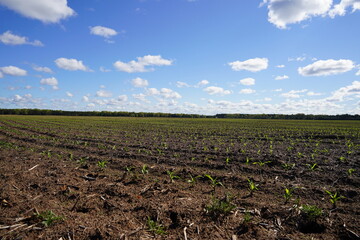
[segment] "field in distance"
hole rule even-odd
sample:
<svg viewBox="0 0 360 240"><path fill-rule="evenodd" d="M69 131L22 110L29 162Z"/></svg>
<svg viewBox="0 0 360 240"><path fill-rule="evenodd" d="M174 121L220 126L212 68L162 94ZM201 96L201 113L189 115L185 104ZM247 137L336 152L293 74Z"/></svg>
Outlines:
<svg viewBox="0 0 360 240"><path fill-rule="evenodd" d="M360 176L360 121L261 120L147 118L91 117L38 116L0 116L0 239L201 239L359 239L360 229Z"/></svg>

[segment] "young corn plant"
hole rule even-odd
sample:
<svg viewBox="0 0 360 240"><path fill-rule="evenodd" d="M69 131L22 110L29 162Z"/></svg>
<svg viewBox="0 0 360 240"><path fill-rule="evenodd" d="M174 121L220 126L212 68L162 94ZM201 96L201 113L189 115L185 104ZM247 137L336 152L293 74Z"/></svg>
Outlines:
<svg viewBox="0 0 360 240"><path fill-rule="evenodd" d="M346 197L342 196L337 192L333 193L327 190L324 191L329 195L330 199L330 201L333 205L334 210L336 207L336 205L337 201L338 201L345 198Z"/></svg>
<svg viewBox="0 0 360 240"><path fill-rule="evenodd" d="M259 190L258 188L258 184L255 184L252 180L248 179L248 188L250 192L250 196L252 196L255 191Z"/></svg>
<svg viewBox="0 0 360 240"><path fill-rule="evenodd" d="M101 160L97 162L97 166L102 170L106 168L108 162L104 160Z"/></svg>
<svg viewBox="0 0 360 240"><path fill-rule="evenodd" d="M149 170L148 171L148 167L145 163L142 167L141 171L143 175L148 174Z"/></svg>
<svg viewBox="0 0 360 240"><path fill-rule="evenodd" d="M213 187L213 192L215 192L215 189L217 185L222 186L224 186L221 182L216 179L218 178L213 178L213 177L207 174L203 175L208 178L211 182L211 186Z"/></svg>
<svg viewBox="0 0 360 240"><path fill-rule="evenodd" d="M173 180L177 179L180 179L180 177L175 175L175 173L171 171L167 171L167 175L168 174L170 179L172 183L176 181Z"/></svg>
<svg viewBox="0 0 360 240"><path fill-rule="evenodd" d="M198 176L194 177L191 175L189 175L190 178L186 181L191 184L192 187L196 184L197 178L201 178L203 176Z"/></svg>
<svg viewBox="0 0 360 240"><path fill-rule="evenodd" d="M292 188L284 188L285 193L284 193L283 197L285 198L285 204L288 203L288 202L291 198L293 194L294 189Z"/></svg>
<svg viewBox="0 0 360 240"><path fill-rule="evenodd" d="M352 175L356 170L352 168L348 169L347 172L348 176L352 176Z"/></svg>

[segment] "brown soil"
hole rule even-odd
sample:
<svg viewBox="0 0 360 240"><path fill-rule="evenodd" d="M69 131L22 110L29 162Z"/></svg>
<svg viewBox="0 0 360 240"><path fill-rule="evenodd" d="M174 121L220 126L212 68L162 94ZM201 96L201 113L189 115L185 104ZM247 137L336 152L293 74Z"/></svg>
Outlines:
<svg viewBox="0 0 360 240"><path fill-rule="evenodd" d="M360 151L356 149L347 157L346 164L338 161L338 156L343 155L345 150L332 142L332 136L322 135L314 138L321 139L321 149L329 149L329 153L317 155L318 168L312 171L307 164L312 164L310 148L306 148L303 141L299 141L292 152L288 150L288 139L275 138L275 152L257 154L258 149L266 149L260 137L245 136L248 142L258 143L258 147L247 146L246 153L234 152L242 143L234 143L229 150L213 143L215 138L230 139L235 132L228 129L221 133L215 131L218 126L212 126L214 131L203 134L197 131L197 139L189 144L186 132L161 122L155 127L140 127L140 123L135 122L132 129L116 127L121 134L105 127L85 129L93 125L77 120L66 126L62 119L31 119L27 122L26 118L13 120L9 117L0 120L0 239L189 239L275 239L279 240L294 239L359 239L360 229L360 178L356 171L350 176L346 174L350 167L360 171L359 165ZM324 213L312 222L301 209L305 204L318 206ZM211 211L209 206L217 200L234 207L229 212ZM48 210L61 217L48 226L44 225L41 215ZM333 206L325 190L338 193L344 197ZM151 230L149 226L150 220L163 227L164 234ZM293 196L286 202L284 198L284 188L294 189ZM258 190L249 193L249 179L258 185ZM206 173L223 184L213 187ZM189 183L190 176L199 176L194 184ZM103 169L96 164L100 161L107 161ZM159 132L163 134L161 140L152 138ZM170 179L169 171L180 178ZM353 138L356 147L360 142L358 138ZM290 163L302 161L293 168ZM144 165L148 166L147 172L142 170ZM300 148L303 155L296 155ZM289 169L283 166L289 162ZM230 122L223 125L230 127Z"/></svg>

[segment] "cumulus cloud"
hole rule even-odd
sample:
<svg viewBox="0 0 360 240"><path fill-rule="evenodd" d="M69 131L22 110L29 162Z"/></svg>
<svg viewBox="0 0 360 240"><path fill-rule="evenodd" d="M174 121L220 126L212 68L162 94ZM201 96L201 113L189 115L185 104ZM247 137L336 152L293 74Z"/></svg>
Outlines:
<svg viewBox="0 0 360 240"><path fill-rule="evenodd" d="M282 75L284 76L277 76L276 75L275 80L284 80L290 78L286 75Z"/></svg>
<svg viewBox="0 0 360 240"><path fill-rule="evenodd" d="M241 80L240 79L240 84L248 86L253 85L255 85L255 79L251 78L245 78Z"/></svg>
<svg viewBox="0 0 360 240"><path fill-rule="evenodd" d="M355 75L357 76L360 76L360 71L359 69Z"/></svg>
<svg viewBox="0 0 360 240"><path fill-rule="evenodd" d="M149 96L160 96L161 98L168 99L179 99L183 97L177 92L170 89L166 88L162 88L159 90L155 88L150 88L146 90L146 94Z"/></svg>
<svg viewBox="0 0 360 240"><path fill-rule="evenodd" d="M275 67L280 68L284 68L286 66L284 65L278 65Z"/></svg>
<svg viewBox="0 0 360 240"><path fill-rule="evenodd" d="M254 59L249 59L245 61L236 61L228 63L231 66L232 70L236 71L245 70L253 72L257 72L262 70L267 69L268 65L268 59L266 58L252 58Z"/></svg>
<svg viewBox="0 0 360 240"><path fill-rule="evenodd" d="M117 100L121 102L124 102L128 100L128 99L127 95L122 95L118 96Z"/></svg>
<svg viewBox="0 0 360 240"><path fill-rule="evenodd" d="M285 0L263 0L268 6L268 21L273 24L277 27L281 29L286 29L288 24L298 23L311 18L311 17L324 15L328 12L332 5L332 0L291 0L293 1Z"/></svg>
<svg viewBox="0 0 360 240"><path fill-rule="evenodd" d="M177 80L176 85L179 89L180 88L186 87L190 87L190 85L184 82L178 81Z"/></svg>
<svg viewBox="0 0 360 240"><path fill-rule="evenodd" d="M141 101L145 102L149 102L148 101L146 98L147 95L146 95L142 93L138 94L134 94L132 95L133 97L134 98Z"/></svg>
<svg viewBox="0 0 360 240"><path fill-rule="evenodd" d="M83 96L82 99L84 102L89 102L89 97L87 96Z"/></svg>
<svg viewBox="0 0 360 240"><path fill-rule="evenodd" d="M48 67L34 66L33 68L35 71L49 73L53 73L53 71L49 68Z"/></svg>
<svg viewBox="0 0 360 240"><path fill-rule="evenodd" d="M209 84L209 81L207 80L200 80L202 81L198 82L196 86L199 87L204 86Z"/></svg>
<svg viewBox="0 0 360 240"><path fill-rule="evenodd" d="M343 101L345 97L347 97L351 95L356 95L360 97L360 81L353 81L352 84L341 88L332 93L332 96L326 99L329 101Z"/></svg>
<svg viewBox="0 0 360 240"><path fill-rule="evenodd" d="M102 72L111 72L111 70L110 69L106 69L106 68L102 66L98 69Z"/></svg>
<svg viewBox="0 0 360 240"><path fill-rule="evenodd" d="M206 88L205 87L204 91L211 95L226 95L231 94L231 91L230 90L226 90L220 87L212 86L210 86Z"/></svg>
<svg viewBox="0 0 360 240"><path fill-rule="evenodd" d="M344 16L346 14L347 10L347 8L352 8L352 12L355 12L356 10L360 10L360 1L358 0L341 0L337 5L336 3L330 11L329 10L329 15L332 19L333 18L338 15L340 16Z"/></svg>
<svg viewBox="0 0 360 240"><path fill-rule="evenodd" d="M73 97L73 94L70 92L66 92L66 95L69 97Z"/></svg>
<svg viewBox="0 0 360 240"><path fill-rule="evenodd" d="M45 23L56 23L63 19L65 19L76 14L74 10L67 6L67 0L0 0L0 4L5 6L10 9L26 17L39 20Z"/></svg>
<svg viewBox="0 0 360 240"><path fill-rule="evenodd" d="M3 78L4 76L2 72L0 70L0 78Z"/></svg>
<svg viewBox="0 0 360 240"><path fill-rule="evenodd" d="M312 91L310 91L306 93L308 94L306 95L311 96L318 96L323 95L321 93L317 93Z"/></svg>
<svg viewBox="0 0 360 240"><path fill-rule="evenodd" d="M90 69L86 66L85 66L81 60L73 59L61 58L59 58L55 60L56 65L60 68L71 71L81 70L82 71L90 71Z"/></svg>
<svg viewBox="0 0 360 240"><path fill-rule="evenodd" d="M27 71L22 69L15 66L8 66L4 67L0 67L0 71L1 70L3 74L7 75L16 76L25 76L27 75Z"/></svg>
<svg viewBox="0 0 360 240"><path fill-rule="evenodd" d="M7 31L0 35L0 42L7 45L28 45L39 46L43 46L42 42L38 40L30 41L29 41L27 37L16 35L12 33L10 32L12 31Z"/></svg>
<svg viewBox="0 0 360 240"><path fill-rule="evenodd" d="M109 28L101 26L96 26L94 27L90 27L90 33L94 35L103 36L101 37L109 38L118 34L114 29Z"/></svg>
<svg viewBox="0 0 360 240"><path fill-rule="evenodd" d="M308 91L307 89L302 89L304 90L292 90L288 92L280 94L282 95L279 95L285 98L299 98L301 97L300 93L304 93Z"/></svg>
<svg viewBox="0 0 360 240"><path fill-rule="evenodd" d="M101 97L111 97L112 95L112 93L108 91L101 89L103 90L100 90L96 92L96 96Z"/></svg>
<svg viewBox="0 0 360 240"><path fill-rule="evenodd" d="M138 77L134 79L131 80L133 81L131 81L133 86L136 87L147 87L149 85L148 81L139 77Z"/></svg>
<svg viewBox="0 0 360 240"><path fill-rule="evenodd" d="M256 92L257 91L249 88L245 88L247 89L241 89L239 93L242 94L252 94Z"/></svg>
<svg viewBox="0 0 360 240"><path fill-rule="evenodd" d="M137 61L133 60L127 63L120 61L114 62L114 66L117 70L130 73L139 72L145 72L152 71L155 69L150 66L167 66L172 65L172 60L165 59L163 58L159 55L154 56L152 55L147 55L143 57L137 57ZM147 67L151 67L149 68L145 68Z"/></svg>
<svg viewBox="0 0 360 240"><path fill-rule="evenodd" d="M303 76L322 76L333 75L346 72L352 70L355 66L353 62L354 61L343 59L337 60L329 59L327 60L320 60L313 63L304 67L302 67L298 68L298 73L302 75Z"/></svg>
<svg viewBox="0 0 360 240"><path fill-rule="evenodd" d="M52 78L44 78L40 80L40 82L42 85L57 86L58 84L58 82L56 78L54 77L50 77Z"/></svg>

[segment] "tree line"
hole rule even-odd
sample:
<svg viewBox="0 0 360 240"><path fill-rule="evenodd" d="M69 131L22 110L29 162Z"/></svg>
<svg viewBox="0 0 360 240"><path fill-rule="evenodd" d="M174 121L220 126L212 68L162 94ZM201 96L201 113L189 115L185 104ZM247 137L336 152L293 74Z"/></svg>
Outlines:
<svg viewBox="0 0 360 240"><path fill-rule="evenodd" d="M38 109L0 109L0 115L44 115L67 116L98 116L121 117L158 117L181 118L211 118L234 119L283 119L306 120L360 120L360 115L357 114L353 115L348 114L334 115L318 115L298 113L299 114L225 114L207 115L193 114L175 113L135 112L113 111L66 111L60 110Z"/></svg>

